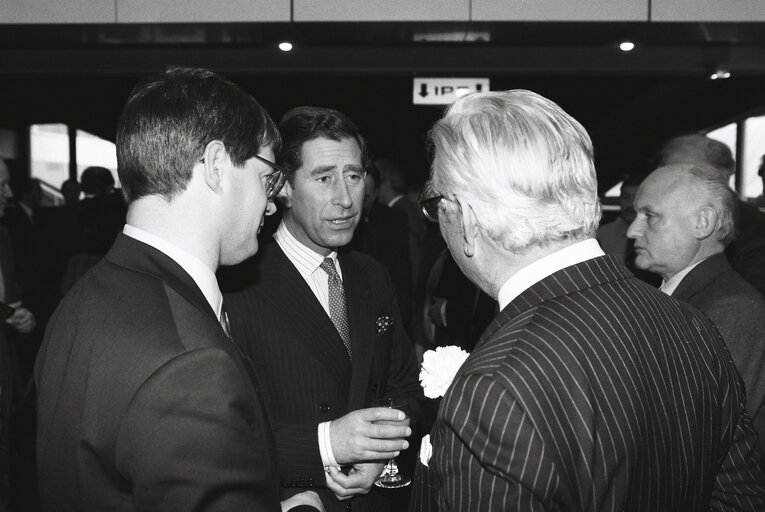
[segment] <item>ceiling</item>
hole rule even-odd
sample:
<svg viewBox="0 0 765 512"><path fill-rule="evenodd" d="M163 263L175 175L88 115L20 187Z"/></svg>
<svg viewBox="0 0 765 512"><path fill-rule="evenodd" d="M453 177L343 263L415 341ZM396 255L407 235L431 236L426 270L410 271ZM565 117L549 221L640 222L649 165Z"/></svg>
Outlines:
<svg viewBox="0 0 765 512"><path fill-rule="evenodd" d="M412 105L412 77L490 77L492 89L528 88L549 97L582 122L593 138L602 189L612 186L626 172L645 169L661 141L679 132L700 130L765 106L765 23L369 23L300 23L133 25L0 25L0 127L21 128L32 122L65 122L112 140L119 111L135 81L170 64L208 67L227 74L261 101L276 119L294 105L309 104L337 107L355 118L368 138L373 155L405 160L419 179L427 170L426 133L442 111L438 108ZM728 80L708 80L709 73L723 67L733 74ZM626 39L636 42L636 49L627 53L618 50L618 43ZM275 45L284 39L295 43L293 52L280 52Z"/></svg>

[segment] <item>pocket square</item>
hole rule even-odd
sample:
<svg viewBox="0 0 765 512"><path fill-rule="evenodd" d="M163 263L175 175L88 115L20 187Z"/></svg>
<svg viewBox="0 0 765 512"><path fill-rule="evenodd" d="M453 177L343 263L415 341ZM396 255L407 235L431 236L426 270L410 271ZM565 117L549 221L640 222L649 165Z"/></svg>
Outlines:
<svg viewBox="0 0 765 512"><path fill-rule="evenodd" d="M377 318L376 323L376 332L377 336L384 335L388 334L392 328L394 324L394 322L392 318L388 316L382 316Z"/></svg>

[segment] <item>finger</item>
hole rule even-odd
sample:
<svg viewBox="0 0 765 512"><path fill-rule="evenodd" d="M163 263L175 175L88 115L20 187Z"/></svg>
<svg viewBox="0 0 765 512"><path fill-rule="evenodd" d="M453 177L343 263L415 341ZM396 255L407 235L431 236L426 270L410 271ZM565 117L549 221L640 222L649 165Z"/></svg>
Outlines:
<svg viewBox="0 0 765 512"><path fill-rule="evenodd" d="M372 407L374 408L363 409L361 416L362 419L369 422L384 421L404 421L407 415L402 411L395 409L380 407Z"/></svg>
<svg viewBox="0 0 765 512"><path fill-rule="evenodd" d="M403 440L403 438L410 436L412 432L410 427L402 423L393 425L391 424L373 424L368 430L368 437L376 440L385 439L396 439Z"/></svg>
<svg viewBox="0 0 765 512"><path fill-rule="evenodd" d="M339 482L345 480L347 476L336 468L332 467L327 470L326 482L328 487L339 500L346 500L351 498L355 494L359 494L351 489L348 489Z"/></svg>

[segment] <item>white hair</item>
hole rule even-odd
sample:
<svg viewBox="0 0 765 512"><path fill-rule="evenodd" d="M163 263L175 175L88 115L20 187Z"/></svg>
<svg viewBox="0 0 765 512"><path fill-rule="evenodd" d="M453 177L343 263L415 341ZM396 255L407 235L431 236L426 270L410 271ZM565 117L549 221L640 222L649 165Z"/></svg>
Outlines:
<svg viewBox="0 0 765 512"><path fill-rule="evenodd" d="M430 135L433 150L432 179L434 189L449 198L456 196L467 201L490 238L506 250L520 254L533 246L544 246L554 242L568 240L577 241L594 236L601 214L591 140L583 127L553 102L531 91L512 90L501 92L489 92L467 95L453 104L431 130Z"/></svg>

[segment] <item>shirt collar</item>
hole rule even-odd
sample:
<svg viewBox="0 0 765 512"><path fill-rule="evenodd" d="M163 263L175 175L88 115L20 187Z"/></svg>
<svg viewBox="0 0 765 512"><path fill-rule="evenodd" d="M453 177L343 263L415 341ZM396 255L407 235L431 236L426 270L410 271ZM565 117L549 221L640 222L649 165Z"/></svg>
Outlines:
<svg viewBox="0 0 765 512"><path fill-rule="evenodd" d="M661 291L666 294L671 296L684 278L685 276L704 260L703 260L687 267L671 277L668 281L662 281L660 288Z"/></svg>
<svg viewBox="0 0 765 512"><path fill-rule="evenodd" d="M309 248L299 241L289 230L282 219L274 235L274 238L278 245L304 278L308 278L319 268L325 257ZM339 275L342 280L342 272L338 263L337 252L333 250L327 257L333 259Z"/></svg>
<svg viewBox="0 0 765 512"><path fill-rule="evenodd" d="M193 255L173 244L153 234L125 223L123 233L160 251L172 259L186 271L200 289L218 318L220 317L222 305L222 297L214 271Z"/></svg>
<svg viewBox="0 0 765 512"><path fill-rule="evenodd" d="M567 267L604 255L603 251L595 239L588 239L573 244L550 254L538 260L523 268L508 279L501 288L498 295L499 306L501 310L528 288L552 274Z"/></svg>

